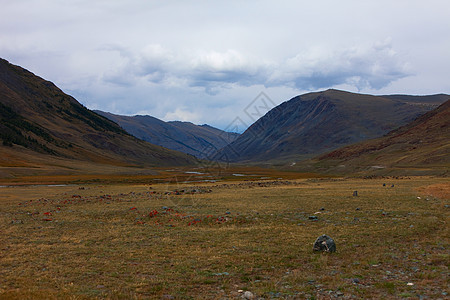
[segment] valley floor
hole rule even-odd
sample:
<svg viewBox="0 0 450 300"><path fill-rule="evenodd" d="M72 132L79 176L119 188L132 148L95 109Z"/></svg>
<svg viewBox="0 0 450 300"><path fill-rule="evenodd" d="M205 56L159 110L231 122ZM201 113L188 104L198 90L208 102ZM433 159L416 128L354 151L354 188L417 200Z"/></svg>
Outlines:
<svg viewBox="0 0 450 300"><path fill-rule="evenodd" d="M0 188L0 299L100 298L143 299L229 299L240 298L249 290L255 298L327 299L396 298L449 298L450 207L448 178L428 177L359 179L355 178L252 179L240 180L238 175L231 181L179 183L175 180L158 183L90 183L65 185L11 186ZM331 236L337 243L337 253L312 253L312 246L316 238L323 234Z"/></svg>

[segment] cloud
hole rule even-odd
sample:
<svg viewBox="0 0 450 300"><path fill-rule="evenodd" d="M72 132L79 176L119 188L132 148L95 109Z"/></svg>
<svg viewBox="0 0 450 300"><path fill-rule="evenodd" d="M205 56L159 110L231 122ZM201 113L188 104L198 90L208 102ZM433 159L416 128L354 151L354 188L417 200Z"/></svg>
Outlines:
<svg viewBox="0 0 450 300"><path fill-rule="evenodd" d="M345 84L353 86L360 90L364 88L380 89L399 79L412 75L408 65L394 50L389 40L381 43L377 43L364 47L354 47L335 50L328 50L324 48L312 48L286 60L284 64L274 71L269 80L269 85L290 85L300 89L317 89L330 87Z"/></svg>
<svg viewBox="0 0 450 300"><path fill-rule="evenodd" d="M164 120L169 121L187 121L196 123L200 122L201 118L200 117L197 113L191 112L180 108L176 108L175 111L171 111L166 114L163 118Z"/></svg>
<svg viewBox="0 0 450 300"><path fill-rule="evenodd" d="M111 83L121 85L132 85L141 79L154 84L177 87L201 87L208 95L216 95L223 89L229 88L233 84L241 86L263 85L267 87L275 87L279 86L292 87L303 90L310 90L330 87L345 84L353 86L359 90L366 88L380 89L397 80L411 75L408 65L393 49L392 43L388 40L366 46L353 47L335 50L329 50L324 47L312 47L280 62L268 62L263 59L256 59L232 49L222 52L215 51L192 53L177 52L165 48L158 44L150 44L137 53L122 47L104 47L103 51L118 51L122 59L117 68L104 75L104 80Z"/></svg>
<svg viewBox="0 0 450 300"><path fill-rule="evenodd" d="M263 90L278 104L304 92L332 88L378 94L401 93L417 94L449 92L448 70L450 66L450 43L446 35L450 29L448 14L450 5L448 0L433 0L426 5L421 1L335 1L331 0L317 1L205 1L200 5L195 1L146 1L136 0L98 1L76 0L59 1L37 0L5 1L0 10L0 56L53 82L87 106L125 114L132 114L143 111L160 118L167 116L188 118L186 112L195 112L196 116L191 117L216 126L226 126Z"/></svg>

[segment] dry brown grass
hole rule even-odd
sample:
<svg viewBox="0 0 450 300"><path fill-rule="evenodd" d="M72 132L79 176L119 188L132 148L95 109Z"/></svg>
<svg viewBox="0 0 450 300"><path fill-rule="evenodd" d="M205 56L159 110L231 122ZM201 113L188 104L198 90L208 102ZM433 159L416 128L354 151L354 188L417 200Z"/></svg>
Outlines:
<svg viewBox="0 0 450 300"><path fill-rule="evenodd" d="M449 212L448 201L417 192L417 188L434 184L447 184L446 179L421 177L408 179L313 179L250 181L230 181L211 183L179 183L175 180L159 184L93 184L55 187L37 186L1 188L0 229L0 298L30 299L67 298L76 299L95 298L134 299L164 297L170 295L178 299L201 298L240 298L239 290L248 290L263 298L393 298L425 296L447 298L449 282ZM325 233L336 239L338 252L331 254L312 254L312 244L316 237ZM313 222L307 218L314 214L320 218ZM352 197L353 190L358 190L359 197Z"/></svg>

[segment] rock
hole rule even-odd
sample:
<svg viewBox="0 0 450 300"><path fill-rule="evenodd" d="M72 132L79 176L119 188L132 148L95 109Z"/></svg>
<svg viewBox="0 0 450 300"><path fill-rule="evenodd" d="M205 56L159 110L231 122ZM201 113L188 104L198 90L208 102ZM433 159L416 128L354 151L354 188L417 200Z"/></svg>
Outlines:
<svg viewBox="0 0 450 300"><path fill-rule="evenodd" d="M316 216L309 216L308 219L313 221L317 221L318 219L318 217Z"/></svg>
<svg viewBox="0 0 450 300"><path fill-rule="evenodd" d="M255 297L253 293L249 291L245 291L242 297L244 299L255 299Z"/></svg>
<svg viewBox="0 0 450 300"><path fill-rule="evenodd" d="M358 191L354 191L353 194L353 196L358 196Z"/></svg>
<svg viewBox="0 0 450 300"><path fill-rule="evenodd" d="M316 252L335 252L336 250L336 245L333 239L330 237L324 234L324 235L318 237L315 242L313 247L313 251Z"/></svg>

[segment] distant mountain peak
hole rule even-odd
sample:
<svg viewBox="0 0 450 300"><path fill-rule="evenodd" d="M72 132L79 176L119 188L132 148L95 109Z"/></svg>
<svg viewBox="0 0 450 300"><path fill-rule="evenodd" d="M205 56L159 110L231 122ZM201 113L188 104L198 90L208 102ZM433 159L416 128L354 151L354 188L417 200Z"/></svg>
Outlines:
<svg viewBox="0 0 450 300"><path fill-rule="evenodd" d="M200 125L196 125L190 122L180 121L170 121L166 122L151 116L124 116L98 111L96 112L108 118L117 123L128 132L136 137L157 145L163 146L167 148L190 154L200 158L204 158L214 152L224 147L236 139L240 135L235 133L228 133L206 124Z"/></svg>
<svg viewBox="0 0 450 300"><path fill-rule="evenodd" d="M417 105L417 103L409 103L409 96L398 97L378 96L354 93L332 89L327 90L300 95L280 104L258 120L233 142L218 152L216 157L221 157L233 161L276 161L311 157L346 145L381 136L392 130L409 122L418 116L425 113L434 107L436 102L445 102L444 97L424 96L417 101L428 105Z"/></svg>

